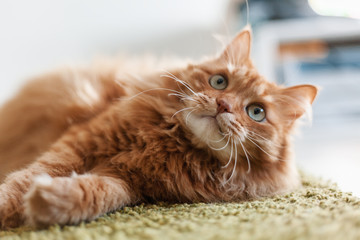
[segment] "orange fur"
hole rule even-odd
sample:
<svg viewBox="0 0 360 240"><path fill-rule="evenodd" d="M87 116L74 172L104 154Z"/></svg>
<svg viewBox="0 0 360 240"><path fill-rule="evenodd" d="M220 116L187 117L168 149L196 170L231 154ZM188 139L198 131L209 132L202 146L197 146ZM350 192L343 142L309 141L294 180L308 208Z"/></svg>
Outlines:
<svg viewBox="0 0 360 240"><path fill-rule="evenodd" d="M83 220L93 219L105 213L130 204L161 201L178 202L210 202L246 200L286 192L296 187L299 183L296 169L291 158L290 135L296 121L310 106L316 95L316 88L310 85L287 88L268 82L259 75L249 59L251 34L249 29L244 29L227 47L220 57L159 73L145 73L139 70L130 73L142 73L137 77L121 74L127 71L119 65L93 70L62 71L49 74L31 82L13 99L0 109L0 151L1 177L7 176L0 188L0 223L2 228L15 227L25 223L36 226L47 226L51 224L76 224ZM251 103L261 104L266 112L266 120L259 122L252 120L245 111ZM223 90L216 90L209 85L209 78L219 73L228 80L228 86Z"/></svg>

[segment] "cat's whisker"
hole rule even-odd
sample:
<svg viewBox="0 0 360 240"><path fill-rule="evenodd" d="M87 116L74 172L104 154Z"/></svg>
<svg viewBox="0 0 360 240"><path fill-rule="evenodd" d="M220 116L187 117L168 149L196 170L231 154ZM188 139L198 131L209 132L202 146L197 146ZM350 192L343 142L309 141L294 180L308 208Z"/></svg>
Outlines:
<svg viewBox="0 0 360 240"><path fill-rule="evenodd" d="M132 99L141 95L148 92L158 90L164 90L173 92L178 94L182 94L181 93L175 90L166 88L151 88L153 89L148 89L140 92L130 97L120 97L119 100L125 100L127 101L132 100Z"/></svg>
<svg viewBox="0 0 360 240"><path fill-rule="evenodd" d="M188 100L199 103L201 102L197 100L187 94L179 87L179 89L183 92L175 91L174 89L174 93L171 93L167 95L170 96L176 96L180 98L182 100Z"/></svg>
<svg viewBox="0 0 360 240"><path fill-rule="evenodd" d="M188 84L185 83L185 82L178 79L176 81L180 83L186 87L188 89L196 96L199 95L193 90L192 89Z"/></svg>
<svg viewBox="0 0 360 240"><path fill-rule="evenodd" d="M224 139L226 139L224 138L232 133L228 133L224 135L223 136L220 140L207 140L210 142L220 142Z"/></svg>
<svg viewBox="0 0 360 240"><path fill-rule="evenodd" d="M229 179L225 181L223 185L227 184L233 177L235 175L237 163L237 146L235 141L234 140L235 148L235 156L233 169L231 174L229 178L227 178Z"/></svg>
<svg viewBox="0 0 360 240"><path fill-rule="evenodd" d="M263 141L271 143L271 145L273 145L280 148L284 148L285 147L281 145L266 138L255 132L248 130L247 131L247 132L254 136L251 136L247 135L248 138L249 136L252 140L256 141L260 141L263 140ZM255 137L261 138L261 140L256 138Z"/></svg>
<svg viewBox="0 0 360 240"><path fill-rule="evenodd" d="M181 100L185 101L183 100L187 100L192 101L197 103L200 104L200 102L194 99L187 97L185 98L181 98Z"/></svg>
<svg viewBox="0 0 360 240"><path fill-rule="evenodd" d="M256 143L252 140L250 138L246 137L246 138L256 146L262 151L270 157L275 159L278 157L274 156L266 151L262 148Z"/></svg>
<svg viewBox="0 0 360 240"><path fill-rule="evenodd" d="M183 94L185 96L189 96L187 95L182 92L177 91L177 90L167 88L163 88L173 92L177 94Z"/></svg>
<svg viewBox="0 0 360 240"><path fill-rule="evenodd" d="M179 82L176 82L178 86L180 91L173 90L175 91L179 94L181 94L185 96L190 97L180 86L178 83Z"/></svg>
<svg viewBox="0 0 360 240"><path fill-rule="evenodd" d="M175 80L175 81L180 91L185 95L190 97L183 89L179 84L178 80L177 82L176 79L177 78L174 78L170 76L171 77L167 76L170 78L174 80Z"/></svg>
<svg viewBox="0 0 360 240"><path fill-rule="evenodd" d="M176 96L180 98L184 98L189 97L185 95L180 93L171 93L167 95L170 96Z"/></svg>
<svg viewBox="0 0 360 240"><path fill-rule="evenodd" d="M279 148L284 148L284 146L281 146L281 145L274 142L270 140L268 140L256 138L252 136L247 135L246 137L251 139L251 140L259 142L263 142L276 147Z"/></svg>
<svg viewBox="0 0 360 240"><path fill-rule="evenodd" d="M181 80L175 77L172 77L168 75L160 75L160 77L166 77L170 78L174 80L178 83L182 84L184 86L191 92L195 95L197 96L198 94L193 90L192 89L188 84Z"/></svg>
<svg viewBox="0 0 360 240"><path fill-rule="evenodd" d="M251 169L250 162L247 151L244 145L240 139L239 138L239 142L243 150L248 164L248 168L247 173L250 173Z"/></svg>
<svg viewBox="0 0 360 240"><path fill-rule="evenodd" d="M184 94L170 93L172 94L168 94L168 96L175 96L179 98L183 101L187 100L192 101L197 103L201 103L199 101L189 96L185 96Z"/></svg>
<svg viewBox="0 0 360 240"><path fill-rule="evenodd" d="M190 111L187 115L185 120L185 124L188 125L188 119L192 112L193 112L197 109L194 109Z"/></svg>
<svg viewBox="0 0 360 240"><path fill-rule="evenodd" d="M188 96L184 97L181 97L181 100L185 101L186 100L192 101L197 103L200 104L201 102L197 100L192 97Z"/></svg>
<svg viewBox="0 0 360 240"><path fill-rule="evenodd" d="M168 71L164 69L162 71L168 74L174 78L177 78L175 75Z"/></svg>
<svg viewBox="0 0 360 240"><path fill-rule="evenodd" d="M228 162L223 166L220 168L227 168L231 162L232 160L233 155L232 157L233 151L234 141L232 138L231 143L231 147L230 156Z"/></svg>
<svg viewBox="0 0 360 240"><path fill-rule="evenodd" d="M164 72L168 73L169 75L170 73L170 76L166 74L163 74L159 76L162 77L166 77L170 78L183 85L184 86L195 95L197 96L198 95L192 88L189 84L182 80L181 80L171 73L167 71L164 70Z"/></svg>
<svg viewBox="0 0 360 240"><path fill-rule="evenodd" d="M170 72L166 70L162 70L166 73L170 75L166 75L167 77L171 77L172 79L177 80L184 82L184 81L181 80L176 76Z"/></svg>
<svg viewBox="0 0 360 240"><path fill-rule="evenodd" d="M188 109L193 109L196 107L186 107L188 108L184 108L179 110L172 115L171 119L177 114L183 111L190 110Z"/></svg>
<svg viewBox="0 0 360 240"><path fill-rule="evenodd" d="M272 141L267 139L263 139L257 136L251 135L249 135L245 136L251 139L258 142L262 142L273 145L277 147L279 147L281 146L276 143L272 142Z"/></svg>
<svg viewBox="0 0 360 240"><path fill-rule="evenodd" d="M263 139L263 140L270 141L272 140L270 140L255 132L250 130L247 130L247 132L251 134L259 137Z"/></svg>
<svg viewBox="0 0 360 240"><path fill-rule="evenodd" d="M218 132L220 135L227 136L229 134L233 134L229 131L225 132L222 132L219 128Z"/></svg>
<svg viewBox="0 0 360 240"><path fill-rule="evenodd" d="M228 138L227 142L223 147L219 148L216 148L212 147L209 143L209 147L213 150L218 151L225 149L228 145L230 141L231 136L228 136Z"/></svg>

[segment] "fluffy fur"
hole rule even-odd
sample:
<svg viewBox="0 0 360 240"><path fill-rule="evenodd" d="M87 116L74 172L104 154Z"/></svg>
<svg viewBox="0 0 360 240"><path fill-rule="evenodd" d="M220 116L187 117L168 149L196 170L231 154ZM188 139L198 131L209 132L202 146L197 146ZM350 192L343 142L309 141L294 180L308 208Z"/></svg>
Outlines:
<svg viewBox="0 0 360 240"><path fill-rule="evenodd" d="M133 72L124 64L106 65L90 70L64 70L46 75L32 81L13 99L0 109L0 152L1 176L4 180L0 187L0 220L1 228L17 227L25 223L35 226L42 227L54 224L76 224L83 220L91 220L107 212L132 204L161 201L178 202L214 202L247 200L289 191L299 185L296 168L290 154L290 135L296 121L311 105L316 95L317 89L309 84L287 88L266 81L256 70L249 59L251 36L250 30L246 29L237 35L219 56L203 62L154 73L139 67ZM247 113L247 107L255 102L265 108L266 120L259 122L254 121ZM214 89L209 83L209 77L221 74L228 82L228 86L223 90Z"/></svg>

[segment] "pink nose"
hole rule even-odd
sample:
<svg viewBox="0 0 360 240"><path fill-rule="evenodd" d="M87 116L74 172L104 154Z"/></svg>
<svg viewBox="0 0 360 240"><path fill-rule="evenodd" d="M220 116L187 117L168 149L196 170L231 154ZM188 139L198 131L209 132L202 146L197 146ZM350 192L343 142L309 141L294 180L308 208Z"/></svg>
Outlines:
<svg viewBox="0 0 360 240"><path fill-rule="evenodd" d="M220 99L218 100L217 101L217 106L218 104L217 110L218 114L226 112L231 112L231 108L230 104L228 104L225 100L221 99Z"/></svg>

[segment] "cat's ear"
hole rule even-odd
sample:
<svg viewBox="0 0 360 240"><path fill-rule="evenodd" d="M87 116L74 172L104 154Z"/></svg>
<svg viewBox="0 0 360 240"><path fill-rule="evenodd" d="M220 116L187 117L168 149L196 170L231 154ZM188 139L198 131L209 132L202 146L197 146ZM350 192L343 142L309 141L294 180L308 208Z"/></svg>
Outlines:
<svg viewBox="0 0 360 240"><path fill-rule="evenodd" d="M226 46L224 51L222 53L219 58L220 61L222 61L238 66L242 64L246 61L250 59L251 42L252 34L251 28L248 24L241 32L237 34L235 38Z"/></svg>
<svg viewBox="0 0 360 240"><path fill-rule="evenodd" d="M282 116L287 120L293 121L297 119L302 116L305 112L311 113L311 106L318 92L318 88L312 85L306 85L301 85L285 88L279 91L281 92L275 96L275 100L277 103Z"/></svg>

